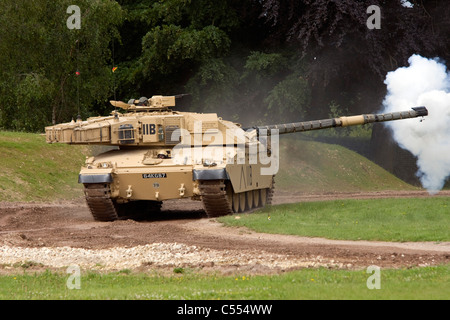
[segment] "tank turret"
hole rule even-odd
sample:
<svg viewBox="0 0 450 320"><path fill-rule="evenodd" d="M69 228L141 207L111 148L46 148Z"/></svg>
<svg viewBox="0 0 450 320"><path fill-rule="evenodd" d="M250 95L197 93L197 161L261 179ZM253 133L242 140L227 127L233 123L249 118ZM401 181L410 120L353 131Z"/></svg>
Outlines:
<svg viewBox="0 0 450 320"><path fill-rule="evenodd" d="M90 118L84 121L78 120L45 128L47 143L87 144L113 146L117 149L94 156L88 157L79 174L79 180L84 186L86 201L95 220L109 221L136 214L147 214L159 211L163 200L189 198L202 201L206 213L212 217L245 211L270 204L272 198L278 158L276 150L271 150L267 140L271 140L276 133L282 134L395 120L427 116L428 112L425 107L418 107L408 111L376 115L372 114L303 122L255 127L245 130L238 124L224 120L215 113L198 113L174 111L177 96L154 96L150 98L131 99L128 103L120 101L110 101L114 108L110 116Z"/></svg>

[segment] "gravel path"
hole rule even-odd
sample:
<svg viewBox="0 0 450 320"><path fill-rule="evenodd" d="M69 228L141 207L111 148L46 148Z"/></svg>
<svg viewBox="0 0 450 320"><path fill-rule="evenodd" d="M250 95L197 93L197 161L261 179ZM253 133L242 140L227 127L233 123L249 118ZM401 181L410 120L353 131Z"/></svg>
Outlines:
<svg viewBox="0 0 450 320"><path fill-rule="evenodd" d="M245 251L239 252L227 250L217 250L175 243L154 243L149 245L130 247L120 247L108 249L88 249L65 247L47 248L25 248L5 246L0 247L1 263L9 265L30 263L35 265L48 266L56 268L65 268L71 265L76 265L84 269L97 270L113 270L134 269L150 267L161 268L191 267L196 268L210 268L239 267L245 269L255 269L268 271L273 270L283 270L295 268L324 266L340 268L344 265L328 261L319 256L314 259L309 258L291 257L287 255L269 253L258 251Z"/></svg>

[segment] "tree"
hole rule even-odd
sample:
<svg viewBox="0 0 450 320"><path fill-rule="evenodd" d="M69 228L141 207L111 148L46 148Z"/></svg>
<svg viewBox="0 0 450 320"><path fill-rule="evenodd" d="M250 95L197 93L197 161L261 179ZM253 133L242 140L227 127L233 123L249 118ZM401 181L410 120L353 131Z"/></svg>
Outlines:
<svg viewBox="0 0 450 320"><path fill-rule="evenodd" d="M71 119L79 113L87 115L92 111L92 105L98 102L103 102L111 93L110 40L117 35L116 27L121 23L121 9L116 2L108 0L80 0L76 1L68 0L51 1L47 0L3 0L0 4L0 62L2 68L0 72L0 95L7 98L2 102L0 112L0 126L9 129L33 131L42 131L45 125ZM69 30L66 23L68 18L67 9L71 5L78 5L81 10L81 30ZM80 72L78 78L76 72Z"/></svg>
<svg viewBox="0 0 450 320"><path fill-rule="evenodd" d="M215 112L248 125L270 121L287 121L327 116L331 112L361 113L377 111L385 92L384 78L387 72L405 64L411 53L450 58L447 36L450 30L450 8L444 0L410 0L412 8L403 7L402 1L370 0L216 0L91 0L1 0L0 5L0 92L2 99L0 110L0 126L9 129L38 131L51 122L69 121L80 112L83 116L105 114L109 111L108 98L126 99L155 94L191 93L191 110ZM65 11L70 4L81 7L81 30L69 30L65 24L70 15ZM367 29L367 9L372 4L381 8L381 30ZM119 68L115 73L110 72L113 65Z"/></svg>
<svg viewBox="0 0 450 320"><path fill-rule="evenodd" d="M357 111L372 111L378 107L385 90L383 82L386 73L403 65L413 53L432 55L442 51L445 46L446 34L437 29L435 19L427 8L432 3L445 3L441 1L410 1L414 6L408 9L399 1L365 0L361 1L349 0L308 0L294 1L264 0L262 15L271 26L273 31L270 40L273 46L288 43L296 45L302 56L309 61L308 76L312 91L314 108L319 109L332 99L342 103L354 103L349 109ZM381 30L372 30L367 27L367 8L372 5L377 5L382 11Z"/></svg>
<svg viewBox="0 0 450 320"><path fill-rule="evenodd" d="M124 67L120 73L121 81L121 91L135 92L135 94L146 94L157 92L167 94L172 94L183 88L189 78L197 71L201 64L213 59L226 55L230 48L231 41L229 35L230 30L235 29L239 24L235 11L230 5L239 1L235 0L221 0L217 1L199 0L194 1L186 0L169 0L165 1L149 0L141 0L139 1L119 1L127 11L127 17L123 30L132 35L132 39L125 39L119 55L125 58L122 62ZM124 52L130 52L130 47L133 51L125 56ZM142 46L136 46L137 42Z"/></svg>

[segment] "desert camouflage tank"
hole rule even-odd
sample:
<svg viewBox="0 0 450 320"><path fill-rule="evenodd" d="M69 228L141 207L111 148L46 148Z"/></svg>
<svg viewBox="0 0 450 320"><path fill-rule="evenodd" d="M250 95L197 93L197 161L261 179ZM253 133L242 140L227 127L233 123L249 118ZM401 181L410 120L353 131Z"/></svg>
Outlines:
<svg viewBox="0 0 450 320"><path fill-rule="evenodd" d="M274 187L274 177L278 169L278 134L283 134L336 127L340 127L426 116L428 112L425 107L414 108L409 111L376 115L372 114L304 122L255 127L244 130L239 124L224 120L214 113L207 114L175 111L169 108L175 106L176 96L154 96L150 99L144 98L127 102L111 101L115 109L110 116L90 118L46 127L46 142L51 143L84 144L95 145L116 146L115 150L88 157L79 174L79 183L84 184L86 201L95 220L111 221L132 213L150 213L159 211L164 200L189 198L201 201L208 216L215 217L249 210L271 204Z"/></svg>

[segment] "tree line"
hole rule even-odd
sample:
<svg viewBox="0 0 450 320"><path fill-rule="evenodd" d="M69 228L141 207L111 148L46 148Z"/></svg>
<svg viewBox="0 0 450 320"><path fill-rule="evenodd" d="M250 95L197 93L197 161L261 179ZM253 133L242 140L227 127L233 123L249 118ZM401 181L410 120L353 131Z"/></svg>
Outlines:
<svg viewBox="0 0 450 320"><path fill-rule="evenodd" d="M384 80L386 73L404 65L413 53L429 57L439 57L445 61L449 58L450 9L445 0L412 0L408 1L358 0L133 0L1 0L0 8L0 129L41 132L46 125L68 121L80 114L83 118L108 114L112 108L107 102L113 99L124 100L157 94L170 95L189 93L179 104L184 111L217 112L222 117L248 125L325 117L329 115L378 111L386 91ZM81 29L69 29L67 8L72 5L80 7ZM368 29L368 6L378 6L381 12L379 29Z"/></svg>

